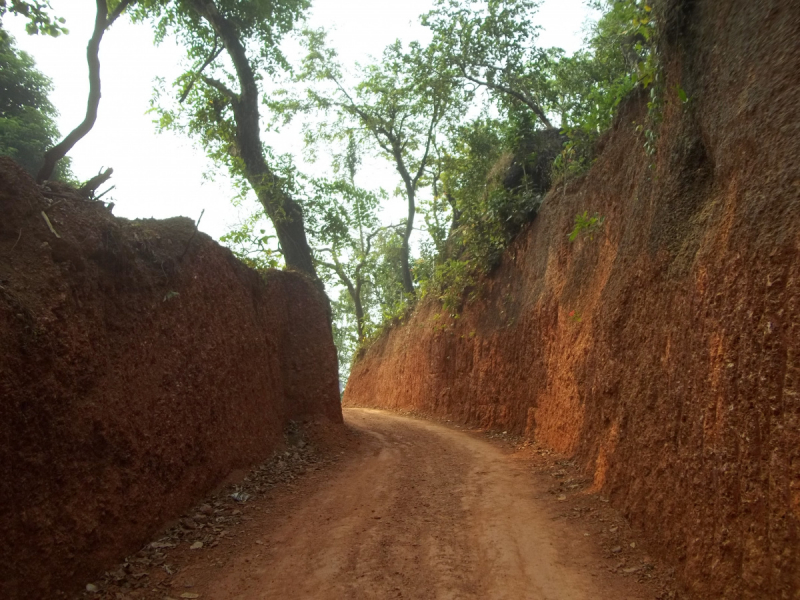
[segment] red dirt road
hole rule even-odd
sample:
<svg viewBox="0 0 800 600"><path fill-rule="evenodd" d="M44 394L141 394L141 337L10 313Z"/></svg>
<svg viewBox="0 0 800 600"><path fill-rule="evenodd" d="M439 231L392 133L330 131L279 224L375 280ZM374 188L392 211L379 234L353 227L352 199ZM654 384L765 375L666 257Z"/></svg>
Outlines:
<svg viewBox="0 0 800 600"><path fill-rule="evenodd" d="M183 580L192 581L190 592L202 599L224 600L299 599L428 599L633 600L653 598L653 589L609 572L598 547L577 525L556 518L553 500L536 487L528 465L483 439L437 424L377 410L346 409L345 421L365 438L356 455L346 459L339 468L319 472L302 481L289 500L276 497L271 508L249 522L246 538L224 562L200 556L185 568L168 597L181 598Z"/></svg>

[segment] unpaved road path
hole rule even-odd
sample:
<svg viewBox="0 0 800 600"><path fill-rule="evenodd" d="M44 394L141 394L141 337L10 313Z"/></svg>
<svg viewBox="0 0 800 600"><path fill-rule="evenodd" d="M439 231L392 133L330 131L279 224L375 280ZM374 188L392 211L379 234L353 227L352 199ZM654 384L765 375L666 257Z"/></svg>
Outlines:
<svg viewBox="0 0 800 600"><path fill-rule="evenodd" d="M528 468L498 447L478 437L433 423L376 410L346 409L346 422L367 438L360 451L331 472L315 473L288 501L250 522L248 539L224 563L190 566L188 576L195 578L191 591L201 598L214 600L307 599L385 599L631 600L653 598L653 592L631 580L610 573L597 548L575 525L554 517L553 501L536 488ZM181 597L178 590L169 596Z"/></svg>

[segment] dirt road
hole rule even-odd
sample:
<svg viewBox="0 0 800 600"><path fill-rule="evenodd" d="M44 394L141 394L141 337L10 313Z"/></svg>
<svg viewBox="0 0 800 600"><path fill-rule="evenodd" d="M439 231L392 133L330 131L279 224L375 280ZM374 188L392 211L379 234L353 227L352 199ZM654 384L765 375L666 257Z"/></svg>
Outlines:
<svg viewBox="0 0 800 600"><path fill-rule="evenodd" d="M476 436L429 422L368 409L349 409L345 411L347 424L363 433L361 450L338 468L311 476L289 499L277 500L272 508L250 522L248 535L229 559L208 564L201 561L185 569L180 580L190 580L192 597L217 600L307 599L431 599L588 600L653 598L652 592L636 582L608 572L608 564L600 558L598 547L572 524L554 517L553 500L534 487L529 469L501 449ZM178 589L169 596L181 597Z"/></svg>

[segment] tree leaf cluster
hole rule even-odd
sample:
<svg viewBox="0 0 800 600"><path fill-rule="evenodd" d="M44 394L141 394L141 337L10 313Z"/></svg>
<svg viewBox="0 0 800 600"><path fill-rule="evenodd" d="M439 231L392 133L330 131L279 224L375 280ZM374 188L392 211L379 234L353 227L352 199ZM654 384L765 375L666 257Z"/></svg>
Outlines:
<svg viewBox="0 0 800 600"><path fill-rule="evenodd" d="M31 176L35 176L42 162L45 151L58 139L59 135L55 120L58 113L49 99L49 95L52 91L52 81L36 69L35 62L28 54L17 49L13 37L9 35L0 36L0 154L9 156L18 162ZM56 174L56 179L67 180L72 178L68 162L62 161Z"/></svg>
<svg viewBox="0 0 800 600"><path fill-rule="evenodd" d="M65 26L66 20L62 17L57 17L52 14L52 9L48 0L0 0L0 37L8 38L8 34L2 28L2 18L9 13L19 15L27 20L25 27L28 34L32 35L41 34L56 37L69 32Z"/></svg>

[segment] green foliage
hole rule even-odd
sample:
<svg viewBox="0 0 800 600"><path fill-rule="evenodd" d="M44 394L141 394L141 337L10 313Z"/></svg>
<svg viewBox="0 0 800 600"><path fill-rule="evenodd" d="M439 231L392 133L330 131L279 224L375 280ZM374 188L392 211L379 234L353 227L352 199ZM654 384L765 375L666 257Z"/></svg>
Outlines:
<svg viewBox="0 0 800 600"><path fill-rule="evenodd" d="M275 113L288 122L298 113L324 113L334 117L305 128L307 147L314 147L324 142L339 143L346 139L364 146L368 145L392 163L401 180L397 195L406 201L407 215L402 236L400 264L405 295L413 296L415 292L411 270L409 240L414 227L418 191L426 184L425 175L440 128L454 116L465 98L451 70L440 62L430 50L413 41L406 49L399 40L387 47L380 62L359 67L359 83L351 87L344 84L344 70L338 62L336 52L326 46L325 32L307 30L305 40L307 54L296 82L306 85L305 97L292 96L284 90L277 93L269 103Z"/></svg>
<svg viewBox="0 0 800 600"><path fill-rule="evenodd" d="M341 289L338 294L331 297L331 305L332 317L331 321L333 338L337 351L340 381L345 382L348 377L353 358L359 347L358 330L354 315L354 309L352 299L345 289Z"/></svg>
<svg viewBox="0 0 800 600"><path fill-rule="evenodd" d="M556 132L540 130L531 111L520 109L510 111L508 120L504 121L482 116L451 130L449 143L438 151L433 176L434 199L427 207L426 222L433 239L429 247L423 246L416 273L420 274L423 295L434 294L451 316L456 317L463 304L477 292L476 285L480 274L489 272L499 261L503 251L522 226L533 218L549 186L550 161L562 142ZM442 233L449 216L450 229Z"/></svg>
<svg viewBox="0 0 800 600"><path fill-rule="evenodd" d="M226 168L244 190L244 164L241 157L231 151L236 135L233 105L225 87L235 96L238 79L230 61L222 60L223 45L209 23L194 11L190 2L172 2L168 0L139 0L129 11L134 21L149 21L154 28L156 42L160 43L173 34L186 49L187 69L170 86L162 79L158 80L150 110L157 116L156 123L160 129L180 132L195 140L215 163ZM216 0L215 4L221 15L235 23L242 45L258 49L249 58L251 68L257 75L257 84L264 74L274 75L283 70L290 70L289 64L280 47L281 40L296 27L310 4L309 0Z"/></svg>
<svg viewBox="0 0 800 600"><path fill-rule="evenodd" d="M27 33L31 35L42 34L54 37L68 33L68 29L64 26L65 22L64 18L52 16L50 2L46 0L0 0L0 39L8 38L8 34L2 29L2 20L6 13L15 14L27 19L26 28Z"/></svg>
<svg viewBox="0 0 800 600"><path fill-rule="evenodd" d="M533 0L516 0L476 2L472 0L437 0L433 10L422 16L422 24L430 28L433 35L431 50L441 63L448 65L470 86L485 87L502 104L507 106L522 103L536 114L541 125L552 128L548 115L551 109L553 98L549 77L553 61L559 52L537 47L536 42L540 28L533 24L539 3Z"/></svg>
<svg viewBox="0 0 800 600"><path fill-rule="evenodd" d="M570 139L562 155L555 163L554 180L565 181L572 176L582 173L589 165L593 157L593 147L598 136L608 129L620 103L637 88L647 90L651 96L649 108L652 115L658 112L660 74L655 47L655 21L652 16L651 3L647 0L595 0L590 4L603 14L592 28L586 42L586 48L569 57L562 57L553 65L553 88L557 98L555 102L561 118L561 126Z"/></svg>
<svg viewBox="0 0 800 600"><path fill-rule="evenodd" d="M650 94L648 122L641 126L650 151L654 147L663 93L650 5L646 0L592 0L603 15L589 32L584 49L568 57L561 49L538 47L537 0L437 0L421 21L432 33L430 45L391 43L378 61L355 68L355 84L321 31L305 31L305 56L288 88L266 98L275 129L302 115L307 152L314 157L329 149L333 156L333 174L312 179L297 172L291 161L267 154L276 167L274 181L301 203L317 269L332 292L333 329L342 365L347 365L358 347L408 314L415 294L432 294L452 318L475 293L481 275L495 267L512 239L534 216L552 183L565 183L591 166L596 139L609 128L621 102L637 89ZM141 0L134 15L154 21L158 40L174 31L186 48L191 67L173 84L170 101L163 81L153 104L161 127L183 131L198 141L215 161L244 181L243 158L231 150L238 138L235 116L238 78L229 61L216 60L223 48L210 26L193 12L191 2ZM214 0L226 18L237 24L243 44L259 53L251 59L252 68L262 77L290 68L278 43L296 24L309 4L307 0L258 1ZM397 195L409 208L404 222L382 226L377 215L388 194L358 187L354 179L363 152L371 152L390 161L398 176ZM223 238L249 263L261 269L281 264L275 239L260 211ZM590 239L601 230L605 218L585 212L576 216L569 240ZM417 210L421 211L427 235L411 257L410 240ZM463 118L481 102L486 102L478 118ZM676 89L679 100L687 102L685 91Z"/></svg>
<svg viewBox="0 0 800 600"><path fill-rule="evenodd" d="M402 236L395 229L390 229L381 232L376 238L375 243L376 260L373 272L373 305L377 310L376 323L395 321L405 315L409 307L409 296L404 290L401 272L401 267L403 251Z"/></svg>
<svg viewBox="0 0 800 600"><path fill-rule="evenodd" d="M239 225L224 235L219 240L229 246L239 259L252 268L259 270L283 267L282 257L275 243L276 237L267 231L268 226L264 221L263 212L259 210L243 220Z"/></svg>
<svg viewBox="0 0 800 600"><path fill-rule="evenodd" d="M476 269L470 261L450 258L437 265L434 278L437 284L435 290L444 310L451 316L455 317L460 313L467 290L476 287Z"/></svg>
<svg viewBox="0 0 800 600"><path fill-rule="evenodd" d="M285 35L293 31L310 5L310 0L215 0L214 4L221 15L235 23L241 40L251 43L258 50L252 58L254 70L273 74L278 70L289 69L289 64L280 47L280 43ZM129 10L133 19L139 21L148 20L154 25L156 43L160 43L170 34L174 35L187 50L187 57L191 60L204 60L219 50L218 39L208 22L201 18L192 7L192 2L185 1L177 2L169 0L140 0Z"/></svg>
<svg viewBox="0 0 800 600"><path fill-rule="evenodd" d="M591 5L604 13L592 28L587 39L587 48L569 58L565 57L558 61L555 71L563 128L576 129L586 135L597 135L609 127L619 104L637 86L647 89L652 85L656 77L656 60L653 46L655 23L651 16L651 7L649 2L641 0L594 0Z"/></svg>
<svg viewBox="0 0 800 600"><path fill-rule="evenodd" d="M605 217L601 217L596 213L590 217L587 210L584 213L575 215L574 225L573 229L568 236L569 242L574 242L580 237L584 239L593 240L594 236L603 226L605 222Z"/></svg>
<svg viewBox="0 0 800 600"><path fill-rule="evenodd" d="M564 145L563 149L553 161L552 170L552 180L554 185L564 183L586 171L588 167L588 160L584 152L579 152L580 147L576 141L573 132L568 132L569 139Z"/></svg>
<svg viewBox="0 0 800 600"><path fill-rule="evenodd" d="M0 37L0 154L9 156L15 160L31 175L35 176L42 163L45 151L59 139L59 133L55 123L57 112L47 96L52 90L52 81L36 69L34 60L24 52L18 51L11 36ZM72 176L68 161L61 161L55 177L61 180L71 180Z"/></svg>

